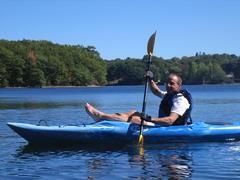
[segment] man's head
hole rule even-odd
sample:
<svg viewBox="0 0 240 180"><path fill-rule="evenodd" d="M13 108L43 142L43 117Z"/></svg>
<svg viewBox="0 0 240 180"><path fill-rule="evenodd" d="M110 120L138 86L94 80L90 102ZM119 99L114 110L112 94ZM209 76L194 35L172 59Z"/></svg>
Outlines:
<svg viewBox="0 0 240 180"><path fill-rule="evenodd" d="M182 82L182 78L176 74L172 73L168 75L166 82L166 88L167 92L179 92L181 90Z"/></svg>

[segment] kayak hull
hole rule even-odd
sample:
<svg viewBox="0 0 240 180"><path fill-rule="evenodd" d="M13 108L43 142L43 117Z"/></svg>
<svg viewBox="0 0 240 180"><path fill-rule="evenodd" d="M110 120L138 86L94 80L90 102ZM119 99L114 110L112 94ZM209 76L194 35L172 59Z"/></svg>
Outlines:
<svg viewBox="0 0 240 180"><path fill-rule="evenodd" d="M41 126L29 124L21 123L7 123L8 126L20 136L26 140L30 144L44 145L49 144L55 145L72 144L76 145L95 144L107 144L136 143L138 139L139 133L139 125L124 122L112 121L102 121L93 124L73 126L74 125L60 126ZM227 141L240 141L240 124L224 125L216 125L200 122L198 123L193 123L192 125L182 126L168 126L170 127L157 126L153 127L145 126L143 130L144 143L150 144L167 143L187 142L191 143L194 142Z"/></svg>

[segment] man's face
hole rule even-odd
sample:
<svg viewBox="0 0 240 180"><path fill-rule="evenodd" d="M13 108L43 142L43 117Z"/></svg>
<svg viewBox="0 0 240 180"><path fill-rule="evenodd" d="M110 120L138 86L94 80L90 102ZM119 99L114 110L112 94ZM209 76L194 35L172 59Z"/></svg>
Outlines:
<svg viewBox="0 0 240 180"><path fill-rule="evenodd" d="M170 75L167 80L166 84L166 88L167 92L178 92L180 90L181 86L179 83L179 81L178 77L174 75Z"/></svg>

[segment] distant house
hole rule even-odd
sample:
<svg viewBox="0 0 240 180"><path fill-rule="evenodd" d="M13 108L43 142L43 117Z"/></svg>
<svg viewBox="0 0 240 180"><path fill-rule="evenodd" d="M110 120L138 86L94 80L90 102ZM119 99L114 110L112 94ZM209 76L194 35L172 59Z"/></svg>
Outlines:
<svg viewBox="0 0 240 180"><path fill-rule="evenodd" d="M227 80L227 81L232 82L234 82L234 75L232 71L231 73L230 73L225 76Z"/></svg>

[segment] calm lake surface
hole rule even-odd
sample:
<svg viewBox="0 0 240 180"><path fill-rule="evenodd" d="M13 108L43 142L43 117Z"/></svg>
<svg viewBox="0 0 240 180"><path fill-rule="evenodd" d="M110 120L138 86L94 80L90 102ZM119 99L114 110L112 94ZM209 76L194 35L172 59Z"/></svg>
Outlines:
<svg viewBox="0 0 240 180"><path fill-rule="evenodd" d="M5 125L8 122L19 122L37 124L41 120L45 120L50 125L93 123L93 121L87 114L84 109L84 105L87 101L100 109L110 113L126 111L133 109L141 111L143 96L143 86L121 86L119 87L112 87L52 88L35 89L19 88L12 88L0 89L0 171L1 179L114 179L171 179L240 179L240 142L216 143L218 142L187 144L171 144L145 145L142 154L136 146L130 145L122 147L118 147L116 141L116 147L106 147L96 146L95 148L83 147L76 147L60 149L53 148L47 149L41 149L28 146L26 141L21 138ZM191 92L194 99L194 108L192 114L193 121L216 122L233 122L240 121L240 85L200 85L198 86L184 86ZM153 94L149 92L147 103L147 113L153 116L157 116L160 99L156 98Z"/></svg>

